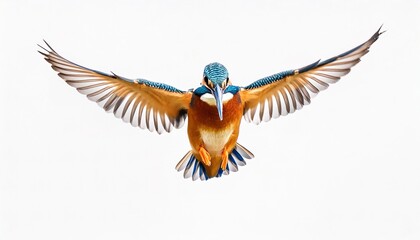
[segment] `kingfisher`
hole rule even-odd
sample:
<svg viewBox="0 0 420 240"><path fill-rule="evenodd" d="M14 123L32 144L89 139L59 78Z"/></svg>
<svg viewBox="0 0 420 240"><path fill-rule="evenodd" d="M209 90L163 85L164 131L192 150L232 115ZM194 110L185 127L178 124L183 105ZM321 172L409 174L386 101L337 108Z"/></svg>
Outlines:
<svg viewBox="0 0 420 240"><path fill-rule="evenodd" d="M380 27L367 41L352 49L323 61L319 60L313 63L303 67L280 72L260 79L244 87L233 85L225 66L217 62L211 63L205 66L199 87L184 91L169 85L140 78L134 79L123 77L112 72L106 73L81 66L61 56L44 40L46 47L38 45L42 49L38 51L65 82L76 89L82 94L86 95L88 99L98 103L100 107L133 126L159 133L170 132L175 128L181 128L188 117L188 125L187 130L191 148L175 167L179 171L183 171L184 178L207 180L214 177L219 177L238 171L239 166L245 166L245 159L250 159L255 156L246 148L237 142L242 118L248 122L256 124L280 117L296 111L309 104L318 92L322 91L348 73L353 66L360 62L360 58L368 52L370 47L379 37L382 33Z"/></svg>

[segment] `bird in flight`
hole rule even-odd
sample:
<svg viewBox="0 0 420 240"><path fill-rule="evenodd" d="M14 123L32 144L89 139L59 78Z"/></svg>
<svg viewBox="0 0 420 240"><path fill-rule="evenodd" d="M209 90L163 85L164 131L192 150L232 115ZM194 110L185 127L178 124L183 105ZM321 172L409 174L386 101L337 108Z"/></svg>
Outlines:
<svg viewBox="0 0 420 240"><path fill-rule="evenodd" d="M130 79L111 73L110 74L84 67L68 60L60 55L45 41L46 47L39 51L45 59L65 82L75 88L89 99L98 103L102 108L134 126L160 133L169 132L174 128L181 128L188 116L188 133L191 149L179 162L176 166L176 170L184 172L184 178L207 180L214 177L218 177L238 171L238 167L246 164L245 159L250 159L255 156L248 150L237 142L242 117L247 121L255 124L292 113L309 104L315 95L337 81L349 72L351 68L359 62L361 57L367 53L370 47L382 33L379 29L371 38L362 44L348 51L323 61L318 61L300 68L284 71L258 80L244 87L233 85L227 70L222 64L215 62L205 66L200 86L192 90L184 91L163 83L154 82L144 79Z"/></svg>

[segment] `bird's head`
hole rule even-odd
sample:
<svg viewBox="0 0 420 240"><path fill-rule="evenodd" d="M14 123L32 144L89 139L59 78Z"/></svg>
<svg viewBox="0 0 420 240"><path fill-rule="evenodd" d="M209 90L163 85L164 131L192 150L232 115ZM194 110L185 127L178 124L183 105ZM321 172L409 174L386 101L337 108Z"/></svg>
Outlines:
<svg viewBox="0 0 420 240"><path fill-rule="evenodd" d="M211 63L205 66L203 76L202 85L208 88L213 96L214 96L219 115L220 120L223 120L223 95L224 91L230 83L227 69L223 65L219 63L215 62L216 63Z"/></svg>

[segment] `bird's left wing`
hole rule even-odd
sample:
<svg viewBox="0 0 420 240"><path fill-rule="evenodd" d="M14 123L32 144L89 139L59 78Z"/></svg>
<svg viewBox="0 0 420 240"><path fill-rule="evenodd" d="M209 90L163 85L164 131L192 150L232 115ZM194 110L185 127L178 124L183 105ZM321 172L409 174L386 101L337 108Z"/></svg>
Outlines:
<svg viewBox="0 0 420 240"><path fill-rule="evenodd" d="M192 93L188 91L182 91L171 86L142 79L130 79L119 76L115 74L108 74L81 66L70 61L61 56L55 51L45 42L49 49L44 48L40 46L44 51L39 51L58 73L70 86L74 87L81 93L85 95L91 100L96 102L108 112L113 112L115 116L122 119L126 122L130 122L133 126L156 131L160 134L164 131L170 132L173 127L178 128L182 127L185 121Z"/></svg>
<svg viewBox="0 0 420 240"><path fill-rule="evenodd" d="M240 94L245 107L244 110L244 117L248 122L252 122L258 124L262 121L268 121L273 118L286 115L295 111L310 103L312 98L320 91L324 90L331 84L335 83L343 76L350 72L351 67L360 62L360 58L368 52L370 47L378 38L381 33L379 29L368 41L344 53L323 61L319 61L304 67L298 69L281 72L268 77L263 78L241 89Z"/></svg>

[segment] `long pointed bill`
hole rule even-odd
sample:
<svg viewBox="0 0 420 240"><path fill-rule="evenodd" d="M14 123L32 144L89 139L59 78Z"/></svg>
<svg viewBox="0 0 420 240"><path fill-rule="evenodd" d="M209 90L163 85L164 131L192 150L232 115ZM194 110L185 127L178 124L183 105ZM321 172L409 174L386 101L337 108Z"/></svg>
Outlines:
<svg viewBox="0 0 420 240"><path fill-rule="evenodd" d="M220 120L223 120L223 94L222 90L219 85L215 85L217 86L213 89L213 94L215 98L219 116Z"/></svg>

